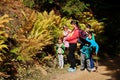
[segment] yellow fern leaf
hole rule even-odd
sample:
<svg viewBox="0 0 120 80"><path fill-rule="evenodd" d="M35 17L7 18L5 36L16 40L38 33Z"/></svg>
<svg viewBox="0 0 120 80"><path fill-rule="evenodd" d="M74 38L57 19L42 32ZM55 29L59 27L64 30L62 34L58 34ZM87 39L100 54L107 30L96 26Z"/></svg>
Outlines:
<svg viewBox="0 0 120 80"><path fill-rule="evenodd" d="M6 14L4 15L1 17L0 16L0 21L4 19L10 17Z"/></svg>

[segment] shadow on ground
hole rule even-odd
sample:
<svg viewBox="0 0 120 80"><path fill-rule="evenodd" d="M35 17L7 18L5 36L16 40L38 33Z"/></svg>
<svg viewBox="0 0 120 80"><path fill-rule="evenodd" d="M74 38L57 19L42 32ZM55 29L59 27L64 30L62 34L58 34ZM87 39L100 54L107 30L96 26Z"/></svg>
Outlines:
<svg viewBox="0 0 120 80"><path fill-rule="evenodd" d="M110 71L110 73L100 73L103 75L111 76L112 79L108 79L111 80L120 80L120 56L106 56L108 57L101 60L100 61L99 63L101 64L99 65L106 66L108 71Z"/></svg>

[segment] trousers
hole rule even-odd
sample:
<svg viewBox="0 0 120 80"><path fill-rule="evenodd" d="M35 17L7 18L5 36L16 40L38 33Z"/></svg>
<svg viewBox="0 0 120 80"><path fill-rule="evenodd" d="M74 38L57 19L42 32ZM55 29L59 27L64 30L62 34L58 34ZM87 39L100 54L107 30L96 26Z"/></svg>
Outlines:
<svg viewBox="0 0 120 80"><path fill-rule="evenodd" d="M58 59L59 67L62 68L63 68L64 64L64 59L62 54L58 54Z"/></svg>
<svg viewBox="0 0 120 80"><path fill-rule="evenodd" d="M74 69L76 66L76 65L75 52L77 47L77 43L70 43L69 45L69 49L68 60L70 64L70 67Z"/></svg>

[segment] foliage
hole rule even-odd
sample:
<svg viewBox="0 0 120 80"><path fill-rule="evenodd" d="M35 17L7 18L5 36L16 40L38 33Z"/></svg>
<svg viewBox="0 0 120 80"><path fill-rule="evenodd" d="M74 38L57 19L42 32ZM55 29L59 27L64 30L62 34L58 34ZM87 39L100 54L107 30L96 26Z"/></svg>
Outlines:
<svg viewBox="0 0 120 80"><path fill-rule="evenodd" d="M0 17L0 27L4 27L3 23L9 22L9 21L13 19L9 18L7 14L3 15L5 16Z"/></svg>
<svg viewBox="0 0 120 80"><path fill-rule="evenodd" d="M88 4L87 6L85 3L78 0L68 0L66 4L64 4L66 5L62 7L62 10L65 15L69 17L72 16L72 18L73 18L77 19L81 17L82 12L86 9L87 9Z"/></svg>
<svg viewBox="0 0 120 80"><path fill-rule="evenodd" d="M63 34L63 27L64 25L68 26L68 28L72 29L71 24L70 23L72 19L69 19L65 17L63 17L62 19L61 17L59 24L52 30L54 38L54 42L55 44L59 36L60 37L61 36L62 38Z"/></svg>
<svg viewBox="0 0 120 80"><path fill-rule="evenodd" d="M36 3L43 3L41 4L48 3L53 3L55 1L53 0L41 0L41 2L38 1L40 0L35 0Z"/></svg>
<svg viewBox="0 0 120 80"><path fill-rule="evenodd" d="M2 58L5 57L3 53L6 53L5 48L8 49L8 47L5 43L6 39L7 41L8 34L4 31L2 30L7 26L4 26L4 23L7 23L11 20L13 19L9 18L10 17L6 14L0 17L0 29L1 27L0 34L0 61L2 61Z"/></svg>
<svg viewBox="0 0 120 80"><path fill-rule="evenodd" d="M40 0L34 0L34 5L35 3L34 9L35 9L41 12L45 11L50 12L51 10L55 10L56 15L57 14L61 14L59 15L64 16L75 18L73 19L79 19L81 16L82 12L88 9L89 4L85 4L84 2L77 0L64 0L66 1L62 0L44 0L38 1ZM24 0L22 1L29 1L25 4L27 4L31 2L31 4L33 0L32 1Z"/></svg>
<svg viewBox="0 0 120 80"><path fill-rule="evenodd" d="M98 33L102 33L103 32L104 24L104 23L99 21L94 17L93 13L89 12L83 12L83 21L81 22L86 23L91 25L94 32L98 34Z"/></svg>
<svg viewBox="0 0 120 80"><path fill-rule="evenodd" d="M83 11L82 16L80 20L82 24L80 25L83 26L85 28L86 25L89 24L90 24L92 28L91 31L92 31L97 35L103 33L104 29L103 31L104 27L104 23L97 20L94 16L92 12L84 12Z"/></svg>
<svg viewBox="0 0 120 80"><path fill-rule="evenodd" d="M58 5L61 0L60 1L50 0L44 0L38 1L40 0L34 0L35 4L34 10L35 9L36 9L41 12L43 12L45 11L49 12L57 7L58 7Z"/></svg>
<svg viewBox="0 0 120 80"><path fill-rule="evenodd" d="M45 33L49 33L48 34L53 36L53 30L57 27L55 26L59 23L60 17L61 16L56 16L54 12L55 11L51 11L49 14L45 11L42 13L38 13L38 19L37 19L33 29L32 30L30 34L30 37L36 36L34 37L37 37L41 35L37 33L40 32L44 34L45 35ZM46 36L48 37L50 36ZM45 37L45 38L46 38L46 37Z"/></svg>
<svg viewBox="0 0 120 80"><path fill-rule="evenodd" d="M10 74L13 78L14 74L16 74L15 68L13 62L12 61L15 55L13 57L13 54L9 53L10 47L10 46L6 43L11 41L8 40L9 36L8 33L7 33L3 30L9 28L3 24L6 23L7 23L11 20L14 20L10 18L9 17L6 13L5 16L4 14L1 18L0 16L0 29L1 27L0 34L0 72L6 72L3 77L7 76L6 77L6 78L10 77ZM2 79L1 77L0 79Z"/></svg>
<svg viewBox="0 0 120 80"><path fill-rule="evenodd" d="M5 57L3 53L7 52L3 49L5 48L8 48L7 45L6 45L4 40L0 38L0 61L3 61L3 59L1 58ZM1 38L1 33L0 36ZM0 32L1 32L1 31L0 30ZM2 35L2 37L3 37L3 36Z"/></svg>
<svg viewBox="0 0 120 80"><path fill-rule="evenodd" d="M52 12L48 13L45 11L42 13L37 12L33 11L33 13L28 17L26 16L24 12L22 12L24 15L26 19L26 23L23 27L19 29L19 32L14 35L14 37L19 43L19 49L17 53L19 55L17 59L24 61L31 60L33 56L34 57L39 51L42 51L45 46L52 44L55 36L54 35L54 34L58 34L56 31L56 33L53 31L57 28L56 25L58 25L58 24L60 20L60 16L55 15L54 12L55 11L50 11Z"/></svg>
<svg viewBox="0 0 120 80"><path fill-rule="evenodd" d="M22 0L23 4L28 7L33 8L35 5L34 0Z"/></svg>

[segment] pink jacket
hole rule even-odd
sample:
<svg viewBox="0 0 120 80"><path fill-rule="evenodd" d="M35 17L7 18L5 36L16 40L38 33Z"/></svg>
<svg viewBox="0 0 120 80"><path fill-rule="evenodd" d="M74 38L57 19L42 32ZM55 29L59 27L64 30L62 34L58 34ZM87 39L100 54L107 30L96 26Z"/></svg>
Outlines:
<svg viewBox="0 0 120 80"><path fill-rule="evenodd" d="M68 41L70 43L77 43L78 41L79 33L79 29L75 29L70 33L69 34L66 39L66 41Z"/></svg>

